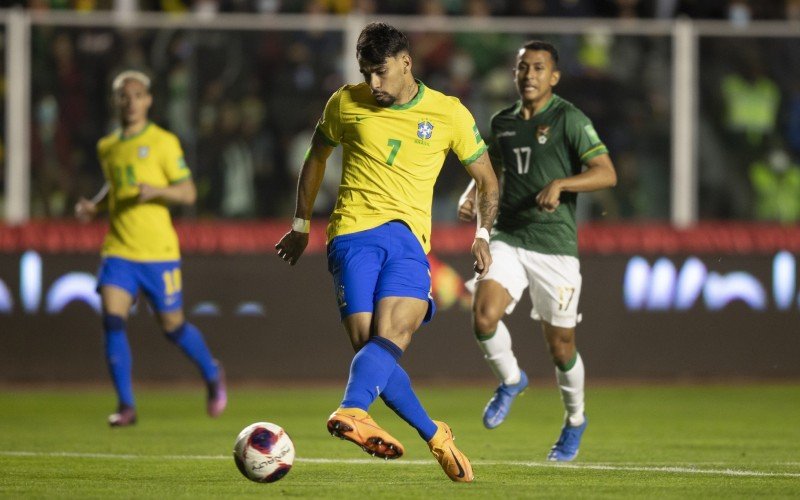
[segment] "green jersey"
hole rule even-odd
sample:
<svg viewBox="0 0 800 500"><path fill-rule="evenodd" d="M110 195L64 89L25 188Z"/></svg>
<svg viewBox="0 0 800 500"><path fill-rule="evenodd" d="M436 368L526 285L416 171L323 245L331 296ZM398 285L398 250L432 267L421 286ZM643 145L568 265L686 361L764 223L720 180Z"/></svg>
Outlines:
<svg viewBox="0 0 800 500"><path fill-rule="evenodd" d="M552 213L538 208L535 199L538 192L554 179L569 177L580 173L585 162L608 151L598 136L590 120L570 102L554 94L545 107L527 121L520 114L522 103L518 102L494 115L491 121L491 140L489 151L495 168L502 164L503 180L502 195L492 238L520 248L548 254L577 256L577 233L575 217L577 193L562 193L559 207Z"/></svg>

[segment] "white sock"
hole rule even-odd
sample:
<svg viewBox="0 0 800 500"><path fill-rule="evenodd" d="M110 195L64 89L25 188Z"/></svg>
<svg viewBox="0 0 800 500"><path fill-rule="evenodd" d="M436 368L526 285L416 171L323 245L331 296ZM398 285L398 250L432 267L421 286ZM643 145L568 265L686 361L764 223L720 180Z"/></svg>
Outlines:
<svg viewBox="0 0 800 500"><path fill-rule="evenodd" d="M507 328L503 322L499 320L495 334L487 340L478 340L478 344L484 353L484 356L495 375L506 385L512 385L520 382L520 369L512 349L512 342L510 334Z"/></svg>
<svg viewBox="0 0 800 500"><path fill-rule="evenodd" d="M584 384L585 374L584 367L581 356L576 351L576 357L575 364L566 372L557 367L555 369L557 381L566 412L565 418L570 426L579 426L583 424L584 420Z"/></svg>

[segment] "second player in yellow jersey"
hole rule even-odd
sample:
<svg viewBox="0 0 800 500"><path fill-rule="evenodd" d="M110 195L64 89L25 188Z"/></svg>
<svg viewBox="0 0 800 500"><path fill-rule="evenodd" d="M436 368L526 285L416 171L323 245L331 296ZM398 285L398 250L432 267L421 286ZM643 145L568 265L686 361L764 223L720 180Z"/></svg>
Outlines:
<svg viewBox="0 0 800 500"><path fill-rule="evenodd" d="M124 137L119 130L98 141L98 156L104 175L109 187L108 204L110 227L104 242L102 254L106 256L116 256L137 261L163 261L179 259L180 255L177 236L172 225L170 213L165 203L138 203L142 183L158 188L187 181L192 176L186 165L180 143L175 135L153 123L148 123L142 131L131 137Z"/></svg>
<svg viewBox="0 0 800 500"><path fill-rule="evenodd" d="M112 88L120 129L98 141L97 153L106 182L100 192L91 201L81 197L75 208L78 219L89 221L103 208L108 209L110 226L103 245L97 288L101 298L106 359L118 399L117 411L109 416L109 424L114 427L126 427L136 423L137 415L132 383L132 356L127 337L127 319L134 301L142 294L146 296L166 338L176 344L199 369L207 386L207 411L210 417L220 416L227 403L224 370L211 354L200 331L186 319L183 311L181 265L178 241L167 205L192 205L196 199L196 188L183 158L183 152L175 135L148 121L148 113L152 102L149 77L138 71L124 71L115 78Z"/></svg>

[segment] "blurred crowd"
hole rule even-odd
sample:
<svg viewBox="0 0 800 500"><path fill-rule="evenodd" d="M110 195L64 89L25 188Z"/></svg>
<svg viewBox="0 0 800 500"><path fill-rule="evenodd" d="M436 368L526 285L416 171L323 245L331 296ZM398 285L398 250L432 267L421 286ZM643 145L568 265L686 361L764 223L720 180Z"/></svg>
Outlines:
<svg viewBox="0 0 800 500"><path fill-rule="evenodd" d="M32 213L35 217L68 217L76 198L93 194L103 184L95 154L95 141L115 126L108 90L112 77L122 69L142 69L153 77L153 120L176 133L180 138L199 190L198 206L182 215L201 217L250 218L291 215L296 178L315 125L329 95L345 81L343 67L354 56L338 31L213 31L88 28L34 25L32 35L33 78ZM711 38L700 40L700 116L698 144L701 217L800 221L800 41L795 39ZM580 35L544 36L560 49L562 78L556 92L586 112L609 147L619 173L619 187L587 196L579 208L581 220L668 220L670 212L671 59L673 42L669 36L616 35L600 28ZM336 13L354 12L434 15L496 15L661 17L685 15L742 22L742 7L748 20L799 16L800 0L780 2L653 0L534 0L522 1L466 0L385 1L349 0L138 0L137 9L180 11L187 10ZM460 98L474 114L481 132L487 137L490 115L516 99L511 72L517 47L536 34L410 33L416 76L430 86ZM438 183L433 207L435 221L455 221L455 203L468 178L460 165L449 156ZM127 0L33 0L30 8L114 9ZM318 216L328 215L335 199L339 173L337 158L332 158L316 207Z"/></svg>
<svg viewBox="0 0 800 500"><path fill-rule="evenodd" d="M443 15L544 16L551 17L622 17L669 18L680 16L708 19L732 19L738 21L753 19L800 19L800 2L794 0L545 0L288 0L4 0L6 4L15 4L40 9L106 10L111 9L134 9L146 11L185 12L207 12L307 13L417 15L429 13L432 9Z"/></svg>
<svg viewBox="0 0 800 500"><path fill-rule="evenodd" d="M701 61L713 61L717 63L701 66L700 117L698 143L700 170L699 174L702 215L707 218L759 219L790 223L800 221L800 69L800 40L793 38L744 39L723 37L701 40Z"/></svg>

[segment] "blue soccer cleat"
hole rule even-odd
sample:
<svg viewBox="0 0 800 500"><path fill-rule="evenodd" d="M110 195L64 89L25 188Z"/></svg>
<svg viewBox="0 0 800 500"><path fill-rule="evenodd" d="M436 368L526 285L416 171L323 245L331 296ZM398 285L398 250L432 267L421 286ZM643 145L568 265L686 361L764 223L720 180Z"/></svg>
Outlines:
<svg viewBox="0 0 800 500"><path fill-rule="evenodd" d="M588 424L588 418L584 417L584 421L580 426L574 427L565 423L562 429L559 439L551 449L547 456L547 461L553 461L564 462L571 461L577 456L582 436Z"/></svg>
<svg viewBox="0 0 800 500"><path fill-rule="evenodd" d="M511 405L515 398L527 388L528 384L528 378L525 372L521 370L519 383L511 385L500 384L496 390L494 395L487 405L484 410L483 419L484 426L488 429L493 429L500 425L506 418L510 410Z"/></svg>

